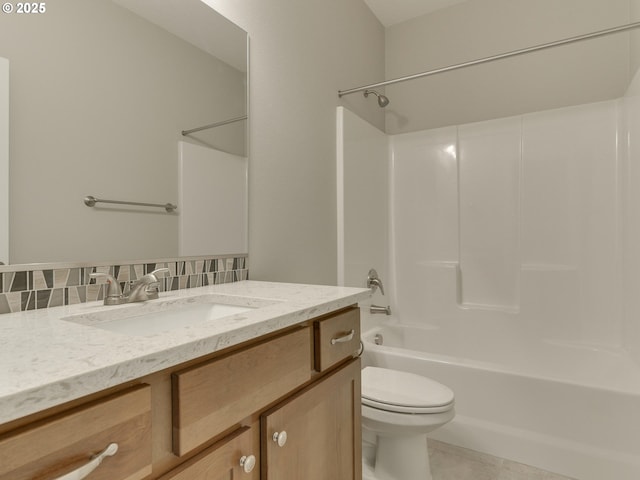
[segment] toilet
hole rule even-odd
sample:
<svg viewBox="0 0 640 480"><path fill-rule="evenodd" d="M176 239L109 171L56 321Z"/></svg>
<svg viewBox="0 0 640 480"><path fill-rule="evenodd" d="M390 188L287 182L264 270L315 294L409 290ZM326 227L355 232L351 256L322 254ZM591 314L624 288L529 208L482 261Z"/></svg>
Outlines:
<svg viewBox="0 0 640 480"><path fill-rule="evenodd" d="M367 366L362 371L362 416L363 438L363 480L432 480L427 449L427 434L450 421L454 418L454 394L451 389L426 377L406 372L383 368Z"/></svg>

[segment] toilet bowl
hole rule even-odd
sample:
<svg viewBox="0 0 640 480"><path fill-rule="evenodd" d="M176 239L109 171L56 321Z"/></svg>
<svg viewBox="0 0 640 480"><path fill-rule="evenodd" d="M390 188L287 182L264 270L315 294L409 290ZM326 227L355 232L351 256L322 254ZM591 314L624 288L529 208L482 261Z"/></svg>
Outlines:
<svg viewBox="0 0 640 480"><path fill-rule="evenodd" d="M454 406L454 394L449 388L433 380L422 376L390 369L367 366L362 371L362 413L363 441L375 442L375 455L363 455L363 480L432 480L427 448L427 434L453 419L455 415ZM363 445L363 452L372 450L367 445Z"/></svg>

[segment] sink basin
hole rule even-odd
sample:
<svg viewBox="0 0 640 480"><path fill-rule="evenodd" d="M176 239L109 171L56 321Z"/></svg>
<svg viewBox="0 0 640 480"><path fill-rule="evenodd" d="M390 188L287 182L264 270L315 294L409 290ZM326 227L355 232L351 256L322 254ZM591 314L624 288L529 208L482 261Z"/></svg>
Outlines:
<svg viewBox="0 0 640 480"><path fill-rule="evenodd" d="M259 307L254 305L250 306L211 302L170 303L150 303L139 306L134 304L120 308L109 309L98 312L81 314L64 318L63 320L81 324L117 333L136 336L148 336L170 331L181 328L193 326L252 310Z"/></svg>

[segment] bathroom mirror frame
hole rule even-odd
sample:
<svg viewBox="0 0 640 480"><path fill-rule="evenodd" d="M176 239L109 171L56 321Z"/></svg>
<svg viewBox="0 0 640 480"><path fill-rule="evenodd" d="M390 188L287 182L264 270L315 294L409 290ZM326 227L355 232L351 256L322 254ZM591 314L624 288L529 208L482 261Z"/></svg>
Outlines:
<svg viewBox="0 0 640 480"><path fill-rule="evenodd" d="M127 188L112 180L113 192L83 186L83 195L66 196L64 208L56 208L60 202L42 195L38 188L24 181L26 174L14 176L23 166L10 162L15 158L13 149L18 143L9 142L10 153L9 174L4 177L10 179L10 210L9 229L2 225L5 234L9 230L10 247L23 243L22 234L16 231L14 225L21 223L25 210L16 219L15 210L26 196L40 196L47 200L38 204L50 218L57 217L45 234L36 230L34 234L42 244L55 243L54 238L62 231L72 231L78 242L61 255L43 255L39 253L31 257L13 255L14 247L9 250L10 265L0 267L0 271L27 269L35 265L89 263L96 264L128 263L151 258L159 259L178 258L178 220L180 205L176 214L167 213L158 209L140 207L102 206L88 208L83 203L84 196L91 195L102 198L148 202L176 203L178 187L178 141L185 141L248 157L248 139L245 120L236 124L183 136L181 131L248 114L249 39L247 33L214 10L211 6L200 0L93 0L85 9L96 8L97 21L104 22L104 17L99 16L101 5L110 4L109 9L120 9L119 15L132 23L129 28L135 30L134 22L147 22L149 31L155 30L154 35L174 38L183 45L174 48L178 50L188 44L196 47L202 55L216 49L217 62L232 65L242 76L241 101L234 110L225 105L221 109L211 108L204 113L179 115L173 118L168 141L172 145L170 153L172 164L157 167L159 171L170 171L172 190L167 193L166 185L153 185L156 181L153 169L148 168L149 164L138 165L135 159L137 155L145 155L144 149L131 148L131 157L115 162ZM81 171L70 170L46 163L54 156L39 159L43 172L31 171L35 175L54 179L72 177L76 184L87 185L87 176L103 177L97 166L111 161L100 155L101 147L109 143L120 143L119 137L110 138L106 136L95 144L95 166L88 165L88 157L78 161ZM31 135L31 141L39 136L38 115L31 115L29 124L22 118L33 112L19 113L21 103L12 101L10 105L11 127L22 131L22 135ZM85 123L96 130L108 126L109 121L103 120L97 125L91 123L106 113L103 103L102 110L94 112L90 118L83 118L74 124ZM88 134L69 128L67 136L58 136L57 141L68 146ZM47 5L48 11L42 14L40 19L21 17L22 24L42 22L61 4L57 2ZM83 70L81 65L64 75L47 79L49 83L75 81L73 77ZM20 64L9 59L9 69L12 86L19 87L18 74ZM130 234L139 223L149 221L157 225L136 238ZM132 110L121 112L109 122L115 129L132 116ZM111 229L109 218L124 222L116 235L110 238L105 233ZM44 35L38 38L38 46L50 57L42 61L54 62ZM117 95L94 85L85 87L92 95ZM164 244L168 249L154 248L154 244L163 236L173 236L173 240ZM135 177L139 184L145 183L147 192L143 193L131 187L133 181L126 176ZM152 43L157 37L148 37L146 27L139 32L140 42ZM101 224L99 228L81 223L89 215L93 215ZM128 246L113 253L106 250L108 242ZM211 251L204 255L213 256L246 254L246 252L223 252ZM115 42L122 30L111 27L110 37L106 40ZM70 117L75 114L76 104L88 103L78 97L73 98ZM148 133L142 124L140 131L131 132L131 137L144 137ZM86 70L101 66L102 57L84 66ZM233 138L235 142L232 147L217 140L224 137ZM17 17L5 14L4 21L12 21ZM65 39L81 44L84 38ZM127 69L118 72L121 77L127 77ZM90 34L91 25L81 25ZM62 196L67 189L63 184L60 188ZM56 128L54 121L44 127ZM222 180L212 179L212 186ZM71 36L66 30L60 36ZM243 61L232 60L242 55ZM159 109L154 114L160 116L163 112ZM218 64L209 70L221 69ZM81 0L69 0L77 5ZM166 235L168 224L171 232ZM0 56L6 56L0 48ZM106 72L110 67L102 65ZM76 254L75 249L85 252ZM84 250L76 247L85 245ZM138 48L132 45L130 51Z"/></svg>

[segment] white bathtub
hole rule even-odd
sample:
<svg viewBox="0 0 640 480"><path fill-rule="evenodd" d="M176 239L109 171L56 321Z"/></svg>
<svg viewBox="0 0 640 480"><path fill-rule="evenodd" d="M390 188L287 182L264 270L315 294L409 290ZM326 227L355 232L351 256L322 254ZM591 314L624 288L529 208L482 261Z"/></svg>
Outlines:
<svg viewBox="0 0 640 480"><path fill-rule="evenodd" d="M460 335L455 327L448 331L438 327L404 326L389 318L373 320L365 316L363 320L364 364L386 367L425 375L447 385L455 391L457 417L449 424L430 435L439 440L523 463L581 480L640 480L640 367L631 361L624 351L601 349L590 346L539 340L534 343L525 340L498 338L478 332ZM376 335L382 335L382 345L375 345Z"/></svg>

